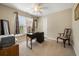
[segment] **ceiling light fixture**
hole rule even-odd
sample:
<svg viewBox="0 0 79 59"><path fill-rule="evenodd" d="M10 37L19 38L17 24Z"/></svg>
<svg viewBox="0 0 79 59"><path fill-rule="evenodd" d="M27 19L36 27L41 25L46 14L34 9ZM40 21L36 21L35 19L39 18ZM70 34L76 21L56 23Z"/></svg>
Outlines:
<svg viewBox="0 0 79 59"><path fill-rule="evenodd" d="M38 13L42 13L43 9L43 5L40 3L36 3L34 6L34 12Z"/></svg>

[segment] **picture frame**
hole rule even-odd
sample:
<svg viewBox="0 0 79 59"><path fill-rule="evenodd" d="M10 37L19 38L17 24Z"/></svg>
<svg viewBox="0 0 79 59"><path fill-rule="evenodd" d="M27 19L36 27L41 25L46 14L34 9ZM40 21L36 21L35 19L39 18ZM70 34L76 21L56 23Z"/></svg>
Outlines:
<svg viewBox="0 0 79 59"><path fill-rule="evenodd" d="M77 4L77 5L74 12L75 13L74 17L75 15L75 21L79 20L79 4Z"/></svg>

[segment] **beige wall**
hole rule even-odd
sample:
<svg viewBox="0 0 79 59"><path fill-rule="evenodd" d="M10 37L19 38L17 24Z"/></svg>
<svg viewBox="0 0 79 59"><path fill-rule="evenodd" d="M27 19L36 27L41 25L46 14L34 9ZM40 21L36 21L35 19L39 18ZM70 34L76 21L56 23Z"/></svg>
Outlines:
<svg viewBox="0 0 79 59"><path fill-rule="evenodd" d="M74 9L76 8L77 4L75 4L72 11L73 14L72 17L73 15L72 19L72 23L73 35L73 44L74 42L73 46L76 54L77 55L79 56L79 20L77 21L75 21L74 16Z"/></svg>
<svg viewBox="0 0 79 59"><path fill-rule="evenodd" d="M48 23L47 27L48 37L51 38L56 38L58 34L59 33L63 32L66 27L71 27L72 15L72 9L67 9L65 10L51 14L46 17L48 17L47 20L48 18L47 23Z"/></svg>
<svg viewBox="0 0 79 59"><path fill-rule="evenodd" d="M39 21L39 26L40 24L39 29L39 31L43 31L43 28L45 28L45 26L47 26L46 31L47 29L47 36L50 40L51 39L55 38L55 40L58 34L59 33L63 32L66 27L67 27L71 28L72 18L72 9L70 9L72 8L68 9L54 13L52 13L46 16L40 18ZM43 23L44 21L42 20L44 20L47 19L47 25L46 23L43 27ZM45 29L44 30L45 32Z"/></svg>
<svg viewBox="0 0 79 59"><path fill-rule="evenodd" d="M31 17L33 16L29 14L18 10L14 9L1 5L0 6L0 19L2 19L9 20L10 28L10 32L13 33L14 33L15 29L14 31L15 27L15 17L13 16L15 16L14 12L17 11L18 11L20 15L23 15L27 17Z"/></svg>

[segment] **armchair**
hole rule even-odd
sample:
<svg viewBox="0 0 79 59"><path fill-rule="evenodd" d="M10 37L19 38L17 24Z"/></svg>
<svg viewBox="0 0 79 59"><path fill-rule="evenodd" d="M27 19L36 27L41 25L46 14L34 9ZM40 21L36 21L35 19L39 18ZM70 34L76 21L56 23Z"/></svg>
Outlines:
<svg viewBox="0 0 79 59"><path fill-rule="evenodd" d="M58 44L58 39L64 40L63 41L64 47L65 49L65 44L68 39L68 45L70 45L70 42L71 30L70 28L65 28L64 33L59 33L59 36L57 38L57 42Z"/></svg>

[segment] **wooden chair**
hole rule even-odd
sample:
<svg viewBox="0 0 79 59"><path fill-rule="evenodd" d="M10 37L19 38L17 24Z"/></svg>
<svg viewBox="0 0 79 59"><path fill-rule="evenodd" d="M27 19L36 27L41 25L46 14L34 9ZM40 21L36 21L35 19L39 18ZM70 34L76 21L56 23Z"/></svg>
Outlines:
<svg viewBox="0 0 79 59"><path fill-rule="evenodd" d="M57 38L57 42L58 44L58 39L64 40L63 41L64 47L65 49L65 44L68 39L68 45L70 45L70 42L71 30L70 28L65 28L64 33L59 33L59 36Z"/></svg>

